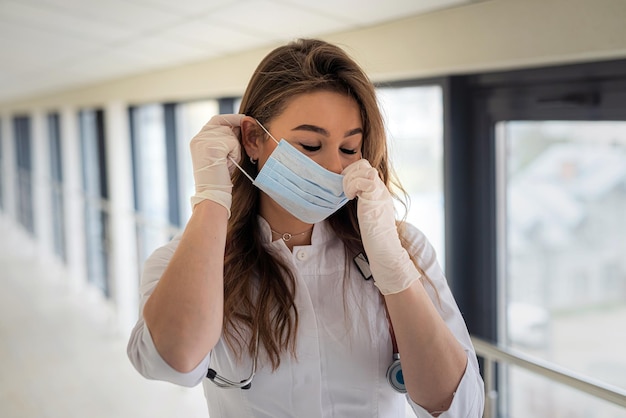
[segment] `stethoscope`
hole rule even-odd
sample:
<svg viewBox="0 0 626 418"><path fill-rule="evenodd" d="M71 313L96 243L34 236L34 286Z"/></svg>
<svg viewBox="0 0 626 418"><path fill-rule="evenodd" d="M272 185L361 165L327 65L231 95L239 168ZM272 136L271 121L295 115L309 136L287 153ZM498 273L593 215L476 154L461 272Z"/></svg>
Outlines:
<svg viewBox="0 0 626 418"><path fill-rule="evenodd" d="M251 388L251 384L254 378L257 368L257 362L259 347L259 335L257 330L257 335L255 348L255 352L253 358L252 370L248 378L245 379L238 382L230 380L218 374L214 369L210 368L208 370L206 377L210 379L214 384L221 388L228 389L240 389L247 390Z"/></svg>
<svg viewBox="0 0 626 418"><path fill-rule="evenodd" d="M386 374L387 381L394 390L400 393L407 393L403 376L399 353L392 324L389 315L388 311L385 304L385 309L392 341L393 351L392 363L388 368ZM246 390L250 389L257 369L257 360L259 348L258 330L257 337L253 359L252 369L249 377L239 382L230 380L220 375L214 369L209 368L206 376L216 385L221 388L228 389L241 389ZM373 278L366 256L362 252L353 259L356 265L365 280L369 280Z"/></svg>
<svg viewBox="0 0 626 418"><path fill-rule="evenodd" d="M397 347L397 344L393 327L386 304L385 305L385 310L392 342L393 353L392 362L386 372L387 381L394 390L400 393L407 393L406 387L404 381L399 351ZM369 267L369 263L364 253L360 253L353 259L356 265L365 280L370 280L374 278Z"/></svg>

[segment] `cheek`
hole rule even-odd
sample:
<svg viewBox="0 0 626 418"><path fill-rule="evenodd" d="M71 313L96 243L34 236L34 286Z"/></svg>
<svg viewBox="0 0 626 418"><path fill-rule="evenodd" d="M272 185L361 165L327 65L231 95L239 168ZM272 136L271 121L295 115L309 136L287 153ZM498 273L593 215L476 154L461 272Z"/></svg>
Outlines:
<svg viewBox="0 0 626 418"><path fill-rule="evenodd" d="M262 144L264 145L259 148L259 154L258 169L260 170L272 153L277 146L273 141L266 141Z"/></svg>
<svg viewBox="0 0 626 418"><path fill-rule="evenodd" d="M351 164L361 159L362 157L361 151L357 153L352 155L345 155L342 159L342 168L344 169Z"/></svg>

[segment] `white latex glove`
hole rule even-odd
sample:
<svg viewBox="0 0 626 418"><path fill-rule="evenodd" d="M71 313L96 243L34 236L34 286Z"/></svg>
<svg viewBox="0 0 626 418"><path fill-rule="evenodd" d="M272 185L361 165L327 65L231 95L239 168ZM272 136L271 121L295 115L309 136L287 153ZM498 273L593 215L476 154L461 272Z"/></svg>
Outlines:
<svg viewBox="0 0 626 418"><path fill-rule="evenodd" d="M358 196L357 207L357 213L363 245L368 259L375 284L383 295L398 293L406 289L421 276L408 254L401 244L396 225L394 202L388 190L376 171L367 160L361 159L345 168L342 173L344 177L343 181L344 193L350 200Z"/></svg>
<svg viewBox="0 0 626 418"><path fill-rule="evenodd" d="M195 194L191 198L192 209L197 204L206 199L211 200L227 208L229 218L232 199L232 192L231 171L234 166L230 160L231 158L238 162L240 155L240 123L244 115L240 114L230 114L228 115L215 115L208 123L204 125L198 134L191 140L190 145L195 184Z"/></svg>

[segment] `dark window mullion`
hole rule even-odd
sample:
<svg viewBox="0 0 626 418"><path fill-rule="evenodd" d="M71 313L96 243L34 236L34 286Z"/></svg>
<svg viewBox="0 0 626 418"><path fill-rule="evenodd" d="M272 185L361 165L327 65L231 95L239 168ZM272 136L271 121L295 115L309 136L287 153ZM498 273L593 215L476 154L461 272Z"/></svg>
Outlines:
<svg viewBox="0 0 626 418"><path fill-rule="evenodd" d="M168 205L168 209L169 223L178 227L182 226L182 221L180 212L179 197L178 161L178 157L176 137L176 103L163 104L163 114L165 136L166 158L167 169Z"/></svg>

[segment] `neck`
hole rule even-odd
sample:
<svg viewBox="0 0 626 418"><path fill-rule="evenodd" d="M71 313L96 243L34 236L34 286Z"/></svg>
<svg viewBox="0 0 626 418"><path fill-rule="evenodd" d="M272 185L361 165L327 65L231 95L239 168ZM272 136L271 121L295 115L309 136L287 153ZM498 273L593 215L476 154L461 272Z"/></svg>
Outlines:
<svg viewBox="0 0 626 418"><path fill-rule="evenodd" d="M293 251L293 248L297 246L310 245L311 243L312 230L312 226L311 228L303 233L299 234L282 233L278 233L272 230L272 241L282 241L290 251Z"/></svg>
<svg viewBox="0 0 626 418"><path fill-rule="evenodd" d="M303 237L309 239L313 225L303 222L292 215L273 201L262 192L261 198L259 214L266 220L270 227L274 239L282 238L283 234L291 234L291 239L284 241L289 242L296 240L301 242Z"/></svg>
<svg viewBox="0 0 626 418"><path fill-rule="evenodd" d="M270 228L273 235L274 236L283 239L283 241L287 242L291 241L291 239L306 235L311 233L313 228L312 226L301 232L293 232L295 233L287 232L279 232L274 230Z"/></svg>

